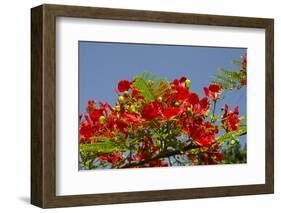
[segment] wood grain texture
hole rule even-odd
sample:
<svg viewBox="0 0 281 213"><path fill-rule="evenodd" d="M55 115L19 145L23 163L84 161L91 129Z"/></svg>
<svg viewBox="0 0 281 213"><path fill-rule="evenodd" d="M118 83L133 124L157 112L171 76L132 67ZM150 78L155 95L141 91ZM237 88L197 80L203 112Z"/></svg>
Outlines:
<svg viewBox="0 0 281 213"><path fill-rule="evenodd" d="M265 105L266 113L265 119L266 129L266 133L265 137L266 147L265 153L266 159L265 169L266 173L266 184L270 192L274 193L274 21L272 20L266 27L266 59L265 57L266 65L265 77L266 81L266 101Z"/></svg>
<svg viewBox="0 0 281 213"><path fill-rule="evenodd" d="M42 5L31 9L31 116L31 203L42 208L91 205L156 201L229 196L260 194L273 193L274 189L274 87L274 32L274 24L272 19L209 15L132 10L121 9L99 8L58 5ZM63 17L86 18L134 21L155 22L164 23L238 27L257 28L261 28L266 30L266 128L266 169L266 184L256 185L199 188L193 189L178 189L151 191L97 194L83 195L56 196L56 80L56 17Z"/></svg>
<svg viewBox="0 0 281 213"><path fill-rule="evenodd" d="M32 11L31 18L31 202L35 205L42 206L43 200L43 190L42 185L43 177L42 170L43 172L42 163L43 150L42 143L43 145L42 134L42 113L43 109L42 104L42 66L43 56L42 52L43 48L43 33L42 29L43 25L42 20L42 13L43 15L42 5Z"/></svg>

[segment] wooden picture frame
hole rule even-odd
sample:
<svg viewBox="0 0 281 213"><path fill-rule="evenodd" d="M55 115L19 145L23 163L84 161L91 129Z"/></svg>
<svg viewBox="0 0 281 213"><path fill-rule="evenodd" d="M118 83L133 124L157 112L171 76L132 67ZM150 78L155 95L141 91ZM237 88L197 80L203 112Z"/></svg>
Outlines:
<svg viewBox="0 0 281 213"><path fill-rule="evenodd" d="M265 194L274 192L274 23L273 19L256 18L225 16L192 14L148 11L119 9L101 8L45 4L31 9L31 126L31 203L42 208L108 204L142 202L216 197L223 196L251 195L256 194ZM64 17L119 20L185 24L238 27L257 28L265 29L266 35L266 114L266 145L265 154L266 152L265 184L201 188L130 192L80 195L56 196L56 66L56 17Z"/></svg>

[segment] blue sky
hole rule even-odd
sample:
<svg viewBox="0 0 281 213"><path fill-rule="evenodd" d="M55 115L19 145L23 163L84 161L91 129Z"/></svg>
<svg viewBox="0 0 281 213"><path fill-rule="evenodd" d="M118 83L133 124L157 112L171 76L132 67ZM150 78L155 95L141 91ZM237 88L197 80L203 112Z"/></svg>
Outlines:
<svg viewBox="0 0 281 213"><path fill-rule="evenodd" d="M240 60L242 56L246 53L246 48L232 48L210 47L189 46L169 45L143 44L115 43L79 41L79 112L85 112L85 107L88 100L93 99L100 101L107 101L111 104L115 104L117 100L117 96L114 90L121 79L126 79L130 80L135 76L145 71L149 71L164 77L171 81L176 78L187 76L191 81L191 90L203 96L203 87L209 85L213 79L212 75L217 74L219 68L239 70L239 68L231 63L233 59ZM226 102L232 108L238 105L241 116L246 114L246 88L230 93L223 100L218 102L218 111Z"/></svg>

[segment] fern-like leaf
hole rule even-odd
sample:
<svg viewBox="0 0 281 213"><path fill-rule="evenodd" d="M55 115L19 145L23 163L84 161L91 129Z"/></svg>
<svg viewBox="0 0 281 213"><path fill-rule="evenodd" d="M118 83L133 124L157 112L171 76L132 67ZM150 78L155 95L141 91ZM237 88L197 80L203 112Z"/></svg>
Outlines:
<svg viewBox="0 0 281 213"><path fill-rule="evenodd" d="M150 102L151 101L155 100L155 98L151 90L143 78L138 77L135 80L134 84L133 82L133 87L139 90L144 98L148 101Z"/></svg>
<svg viewBox="0 0 281 213"><path fill-rule="evenodd" d="M233 138L244 135L247 133L247 128L246 126L244 127L240 127L240 129L236 131L229 132L222 135L216 139L216 142L224 142Z"/></svg>
<svg viewBox="0 0 281 213"><path fill-rule="evenodd" d="M156 99L157 97L166 95L167 94L171 91L170 89L170 85L165 78L162 77L149 72L144 72L144 73L140 75L135 77L135 81L133 85L136 89L140 90L141 93L144 98L148 101L152 101Z"/></svg>
<svg viewBox="0 0 281 213"><path fill-rule="evenodd" d="M108 140L104 142L101 142L93 144L80 144L80 152L88 152L105 153L109 153L113 152L122 151L122 152L127 151L126 147L124 146L122 146L113 141Z"/></svg>

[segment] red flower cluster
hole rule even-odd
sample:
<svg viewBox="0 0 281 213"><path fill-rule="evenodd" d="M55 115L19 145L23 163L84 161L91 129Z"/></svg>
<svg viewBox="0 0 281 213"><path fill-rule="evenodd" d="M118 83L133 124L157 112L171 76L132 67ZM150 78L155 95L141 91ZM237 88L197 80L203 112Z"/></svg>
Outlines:
<svg viewBox="0 0 281 213"><path fill-rule="evenodd" d="M222 88L220 85L216 84L212 83L214 84L212 84L208 87L204 87L204 89L205 95L214 101L216 101L219 97L220 92L221 94Z"/></svg>
<svg viewBox="0 0 281 213"><path fill-rule="evenodd" d="M215 140L215 137L218 132L218 127L213 125L209 122L198 122L198 121L192 123L189 129L190 138L195 141L200 145L206 147L210 146Z"/></svg>
<svg viewBox="0 0 281 213"><path fill-rule="evenodd" d="M228 111L228 105L226 104L224 108L224 113L221 120L223 128L227 131L234 131L238 130L240 122L239 116L238 106L233 109L235 110L231 111Z"/></svg>
<svg viewBox="0 0 281 213"><path fill-rule="evenodd" d="M163 81L157 84L152 81L146 81L138 77L132 81L122 80L118 83L116 91L118 95L118 101L114 106L110 106L108 103L89 101L87 105L87 113L81 116L80 125L80 144L92 144L105 143L102 139L106 138L110 143L110 147L115 146L110 153L106 153L100 154L106 150L101 150L97 158L102 162L118 168L131 167L160 167L169 165L168 160L170 161L169 153L180 153L179 155L187 155L194 159L196 155L188 152L190 146L194 147L199 151L202 149L213 150L212 158L216 163L223 160L222 156L219 154L218 149L214 150L214 146L219 130L218 125L210 120L209 114L211 103L217 101L222 91L222 87L217 84L212 84L207 87L204 87L205 97L200 98L198 94L190 91L190 81L187 77L182 77L171 82ZM228 107L226 104L222 121L222 125L226 131L232 131L237 130L239 125L238 108L235 108L233 112L228 112ZM123 147L122 151L117 149Z"/></svg>
<svg viewBox="0 0 281 213"><path fill-rule="evenodd" d="M104 155L103 155L98 158L102 161L106 161L110 163L115 164L121 160L122 158L122 154L120 153L110 153L112 154Z"/></svg>

